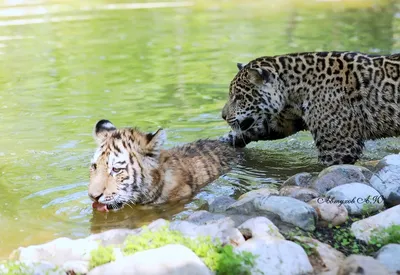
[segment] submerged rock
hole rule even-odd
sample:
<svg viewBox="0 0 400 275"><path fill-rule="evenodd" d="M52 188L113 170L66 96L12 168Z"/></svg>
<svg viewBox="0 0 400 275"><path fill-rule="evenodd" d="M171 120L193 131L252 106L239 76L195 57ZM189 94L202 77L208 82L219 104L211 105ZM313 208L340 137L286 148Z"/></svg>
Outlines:
<svg viewBox="0 0 400 275"><path fill-rule="evenodd" d="M387 268L387 269L395 274L400 274L400 244L389 244L384 246L376 253L376 254L375 258Z"/></svg>
<svg viewBox="0 0 400 275"><path fill-rule="evenodd" d="M308 187L312 184L311 183L313 177L310 173L304 172L302 173L300 173L296 174L288 179L283 183L283 186L291 186Z"/></svg>
<svg viewBox="0 0 400 275"><path fill-rule="evenodd" d="M222 213L232 204L236 202L237 201L229 196L220 196L218 197L217 197L210 202L208 208L210 212L217 213Z"/></svg>
<svg viewBox="0 0 400 275"><path fill-rule="evenodd" d="M252 213L261 216L265 216L272 220L274 223L279 220L301 228L308 231L313 231L315 228L315 221L317 217L315 210L307 204L301 201L288 197L273 196L265 197L258 196L251 198L246 198L235 203L228 208L227 212L231 214L248 214Z"/></svg>
<svg viewBox="0 0 400 275"><path fill-rule="evenodd" d="M400 205L389 208L384 211L373 216L368 217L368 218L357 221L352 224L351 229L352 232L356 238L365 242L369 242L370 238L374 231L386 228L392 225L400 225Z"/></svg>
<svg viewBox="0 0 400 275"><path fill-rule="evenodd" d="M112 274L131 275L137 274L138 275L178 275L182 274L199 275L211 275L212 273L197 255L190 249L182 245L167 245L160 248L148 250L142 252L138 252L132 255L124 257L118 260L95 268L88 273L88 275Z"/></svg>
<svg viewBox="0 0 400 275"><path fill-rule="evenodd" d="M286 196L294 198L300 200L304 202L307 202L319 196L319 194L316 190L309 188L302 187L296 186L286 186L282 188L281 187L279 194L281 196Z"/></svg>
<svg viewBox="0 0 400 275"><path fill-rule="evenodd" d="M328 203L325 198L316 198L307 203L314 208L316 212L318 217L317 222L317 226L326 227L330 224L333 226L337 226L346 222L348 218L348 213L347 208L343 205L339 203Z"/></svg>
<svg viewBox="0 0 400 275"><path fill-rule="evenodd" d="M287 275L296 274L307 274L313 272L313 269L305 252L301 246L293 242L279 239L272 239L269 237L257 237L249 240L237 247L234 251L247 251L255 255L258 255L255 260L255 266L251 269L251 274L283 274Z"/></svg>
<svg viewBox="0 0 400 275"><path fill-rule="evenodd" d="M400 204L400 155L389 155L384 158L377 164L376 169L377 167L376 173L372 177L370 181L371 185L382 195L387 203L392 206Z"/></svg>
<svg viewBox="0 0 400 275"><path fill-rule="evenodd" d="M360 166L350 165L335 165L327 168L320 172L320 173L316 179L312 184L312 188L316 189L320 194L324 194L328 191L335 187L345 184L356 182L368 184L368 179L372 176L372 172L366 168Z"/></svg>
<svg viewBox="0 0 400 275"><path fill-rule="evenodd" d="M390 273L386 268L386 267L372 257L359 255L352 255L347 257L339 267L337 275L339 275L361 274L366 275L389 275Z"/></svg>
<svg viewBox="0 0 400 275"><path fill-rule="evenodd" d="M326 193L327 198L326 202L330 201L335 202L337 201L343 204L347 209L350 215L360 215L366 213L370 213L375 212L384 208L384 204L380 194L373 188L369 186L362 183L350 183L338 186L332 189Z"/></svg>

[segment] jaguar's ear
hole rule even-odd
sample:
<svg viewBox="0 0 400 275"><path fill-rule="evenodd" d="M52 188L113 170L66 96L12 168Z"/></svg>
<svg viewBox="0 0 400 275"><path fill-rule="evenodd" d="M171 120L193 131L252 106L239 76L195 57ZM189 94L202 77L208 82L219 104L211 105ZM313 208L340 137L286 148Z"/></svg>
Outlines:
<svg viewBox="0 0 400 275"><path fill-rule="evenodd" d="M93 134L94 138L98 144L101 144L104 139L105 139L107 135L116 130L116 127L108 120L103 119L99 121L96 124L94 128L94 132Z"/></svg>
<svg viewBox="0 0 400 275"><path fill-rule="evenodd" d="M237 63L237 67L239 70L239 71L243 69L246 64L242 63Z"/></svg>
<svg viewBox="0 0 400 275"><path fill-rule="evenodd" d="M248 70L249 76L249 80L253 83L257 85L261 85L266 83L268 82L270 77L268 72L267 71L260 68L249 68Z"/></svg>
<svg viewBox="0 0 400 275"><path fill-rule="evenodd" d="M163 129L159 128L154 134L152 133L150 133L146 135L147 141L146 149L147 153L151 153L151 155L158 155L163 145L166 140L166 133Z"/></svg>

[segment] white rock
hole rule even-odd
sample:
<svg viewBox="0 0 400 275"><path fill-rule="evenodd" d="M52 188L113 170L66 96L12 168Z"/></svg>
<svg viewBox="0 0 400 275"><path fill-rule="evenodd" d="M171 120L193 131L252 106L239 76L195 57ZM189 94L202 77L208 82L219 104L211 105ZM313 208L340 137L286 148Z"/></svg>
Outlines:
<svg viewBox="0 0 400 275"><path fill-rule="evenodd" d="M95 268L88 273L88 275L119 274L120 275L181 275L211 275L210 271L207 267L195 253L183 245L167 245L157 249L148 250L130 255L111 263L106 264Z"/></svg>
<svg viewBox="0 0 400 275"><path fill-rule="evenodd" d="M86 238L89 241L100 241L102 246L114 245L118 245L123 243L128 236L133 235L137 235L143 230L140 228L138 229L113 229L109 230L96 234L91 235Z"/></svg>
<svg viewBox="0 0 400 275"><path fill-rule="evenodd" d="M389 244L384 246L376 253L376 254L375 258L381 263L390 271L396 274L400 274L400 244Z"/></svg>
<svg viewBox="0 0 400 275"><path fill-rule="evenodd" d="M265 217L257 217L248 220L239 226L238 228L242 233L243 234L250 233L251 235L252 236L247 236L245 237L252 238L269 236L273 238L283 239L285 239L281 234L278 229L270 220Z"/></svg>
<svg viewBox="0 0 400 275"><path fill-rule="evenodd" d="M380 194L373 188L365 184L361 183L351 183L338 186L332 189L326 193L327 198L326 202L338 202L343 204L347 208L349 215L360 215L366 212L375 212L384 208L383 200Z"/></svg>
<svg viewBox="0 0 400 275"><path fill-rule="evenodd" d="M295 240L308 245L313 251L313 255L318 257L318 264L322 265L320 272L325 272L332 271L336 270L337 266L341 264L345 260L345 255L333 248L329 245L321 242L312 238L296 236ZM314 270L316 271L317 267L314 266Z"/></svg>
<svg viewBox="0 0 400 275"><path fill-rule="evenodd" d="M307 202L319 196L319 193L315 190L314 189L297 186L285 186L280 189L279 195L282 196L286 196L294 198L304 202Z"/></svg>
<svg viewBox="0 0 400 275"><path fill-rule="evenodd" d="M62 265L62 269L66 270L67 271L72 271L76 274L86 274L89 270L89 262L87 261L67 261Z"/></svg>
<svg viewBox="0 0 400 275"><path fill-rule="evenodd" d="M373 216L368 217L368 218L357 221L352 224L351 229L352 232L357 239L362 240L366 242L369 242L371 235L374 230L378 230L386 228L394 224L400 225L400 205L389 208L384 211Z"/></svg>
<svg viewBox="0 0 400 275"><path fill-rule="evenodd" d="M390 272L378 261L373 258L368 256L358 255L351 255L345 259L339 267L337 275L348 275L352 274L356 275L360 274L367 275L390 275Z"/></svg>
<svg viewBox="0 0 400 275"><path fill-rule="evenodd" d="M305 252L301 246L295 243L290 241L259 237L261 238L253 238L247 241L235 249L236 252L247 251L259 256L255 260L255 265L252 269L252 274L260 274L259 271L263 274L279 275L304 274L313 272L313 269Z"/></svg>
<svg viewBox="0 0 400 275"><path fill-rule="evenodd" d="M325 227L331 224L334 226L339 225L345 223L348 218L348 212L345 206L341 204L337 203L329 203L323 198L316 198L307 203L315 209L318 216L318 220L317 225L320 226Z"/></svg>
<svg viewBox="0 0 400 275"><path fill-rule="evenodd" d="M228 218L221 219L210 224L201 225L197 225L193 223L186 221L177 221L171 222L170 226L170 230L175 230L180 232L184 235L188 237L210 236L214 241L218 240L225 244L237 244L241 243L245 241L243 237L238 230L239 229L234 228L234 221L227 217Z"/></svg>
<svg viewBox="0 0 400 275"><path fill-rule="evenodd" d="M393 155L387 157L376 166L380 167L372 177L370 181L371 185L383 196L386 202L390 205L396 205L400 204L400 164L396 162L400 159L400 155ZM387 165L383 165L384 162ZM388 163L392 163L389 166Z"/></svg>
<svg viewBox="0 0 400 275"><path fill-rule="evenodd" d="M86 239L82 239L72 240L68 238L59 238L53 241L40 245L35 245L27 247L20 247L15 254L19 254L19 261L26 261L37 262L46 261L54 264L60 266L66 262L71 261L89 261L91 256L90 257L90 252L95 249L97 249L99 245L97 241Z"/></svg>
<svg viewBox="0 0 400 275"><path fill-rule="evenodd" d="M264 187L266 188L262 188L255 190L250 191L244 194L239 197L239 200L241 200L245 198L253 198L259 196L268 197L266 196L274 195L278 195L279 193L279 191L273 188L269 187Z"/></svg>

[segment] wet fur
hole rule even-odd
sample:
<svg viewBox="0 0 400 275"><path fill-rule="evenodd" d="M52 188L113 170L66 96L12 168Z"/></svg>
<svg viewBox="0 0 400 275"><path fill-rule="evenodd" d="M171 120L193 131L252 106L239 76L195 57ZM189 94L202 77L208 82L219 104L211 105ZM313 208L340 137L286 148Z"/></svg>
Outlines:
<svg viewBox="0 0 400 275"><path fill-rule="evenodd" d="M95 130L95 137L99 146L92 160L90 176L89 195L93 200L106 204L111 208L119 208L126 204L157 204L189 198L195 194L203 187L231 169L238 159L235 149L225 143L215 140L200 140L167 150L161 148L165 140L165 132L160 129L154 134L142 132L134 128L128 128L116 129L111 122L104 120L97 123ZM113 167L119 168L118 172L113 172Z"/></svg>

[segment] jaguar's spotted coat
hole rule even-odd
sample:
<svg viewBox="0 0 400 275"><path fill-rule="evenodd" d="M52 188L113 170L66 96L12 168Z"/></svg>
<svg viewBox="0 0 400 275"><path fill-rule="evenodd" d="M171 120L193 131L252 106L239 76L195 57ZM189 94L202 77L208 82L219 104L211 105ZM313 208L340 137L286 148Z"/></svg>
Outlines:
<svg viewBox="0 0 400 275"><path fill-rule="evenodd" d="M386 55L371 55L353 52L312 52L281 55L272 57L260 57L244 65L238 63L239 71L232 81L230 87L229 99L222 111L222 116L233 129L225 138L237 147L243 147L251 141L279 139L291 135L300 130L311 130L319 155L319 160L326 165L346 163L352 164L361 156L365 140L400 135L400 54Z"/></svg>

